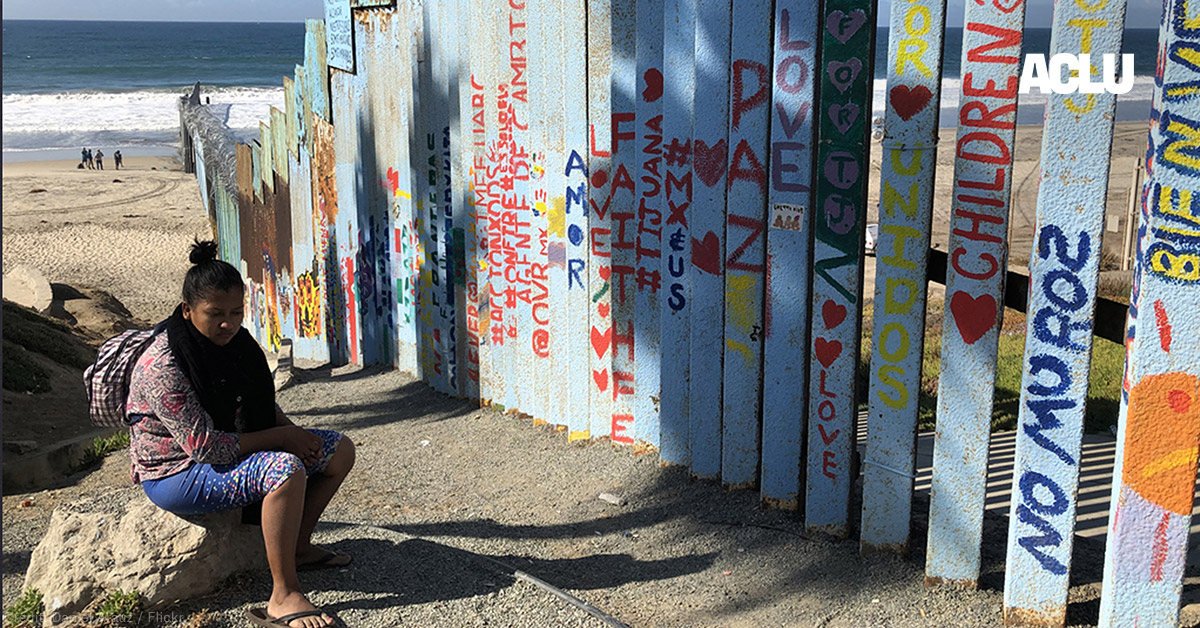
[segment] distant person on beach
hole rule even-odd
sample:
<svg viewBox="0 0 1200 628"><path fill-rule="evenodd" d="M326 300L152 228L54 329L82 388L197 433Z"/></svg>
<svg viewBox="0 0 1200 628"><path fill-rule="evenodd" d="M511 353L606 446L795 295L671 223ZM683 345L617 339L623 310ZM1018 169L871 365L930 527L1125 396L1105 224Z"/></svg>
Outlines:
<svg viewBox="0 0 1200 628"><path fill-rule="evenodd" d="M86 168L88 161L88 150L84 147L81 151L81 162L79 168Z"/></svg>
<svg viewBox="0 0 1200 628"><path fill-rule="evenodd" d="M91 149L85 149L85 161L88 169L94 169L94 158L93 153Z"/></svg>
<svg viewBox="0 0 1200 628"><path fill-rule="evenodd" d="M103 171L103 153L101 150L97 149L95 153L95 160L96 168Z"/></svg>
<svg viewBox="0 0 1200 628"><path fill-rule="evenodd" d="M190 252L191 267L184 278L181 305L157 328L162 330L143 353L132 371L126 409L131 432L132 481L140 484L151 501L168 512L189 515L243 508L243 521L261 524L274 588L267 605L246 612L255 625L316 628L342 624L310 603L303 593L296 571L347 566L352 556L313 545L310 539L318 520L355 463L355 445L338 432L297 427L275 402L274 380L262 349L242 324L244 313L244 282L237 268L217 258L217 243L195 241Z"/></svg>
<svg viewBox="0 0 1200 628"><path fill-rule="evenodd" d="M122 166L122 157L121 152L118 150L114 152L113 158L115 165L115 169L119 170Z"/></svg>

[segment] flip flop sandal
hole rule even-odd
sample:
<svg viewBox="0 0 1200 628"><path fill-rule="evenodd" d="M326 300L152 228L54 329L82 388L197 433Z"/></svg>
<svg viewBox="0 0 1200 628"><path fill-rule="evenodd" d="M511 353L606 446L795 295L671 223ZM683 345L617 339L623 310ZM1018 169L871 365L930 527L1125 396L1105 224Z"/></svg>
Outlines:
<svg viewBox="0 0 1200 628"><path fill-rule="evenodd" d="M265 607L246 610L246 614L249 620L256 625L266 628L291 628L289 622L306 617L329 615L334 622L326 626L344 628L345 624L339 619L322 610L305 611L274 618L269 615Z"/></svg>
<svg viewBox="0 0 1200 628"><path fill-rule="evenodd" d="M352 557L348 554L337 552L327 552L323 557L312 561L297 565L297 571L307 571L348 566L352 561Z"/></svg>

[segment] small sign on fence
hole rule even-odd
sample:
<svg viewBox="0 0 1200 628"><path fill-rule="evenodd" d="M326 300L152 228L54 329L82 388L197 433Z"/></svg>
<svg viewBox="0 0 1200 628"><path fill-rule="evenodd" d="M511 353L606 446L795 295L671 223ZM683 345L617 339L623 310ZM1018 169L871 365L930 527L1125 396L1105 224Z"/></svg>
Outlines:
<svg viewBox="0 0 1200 628"><path fill-rule="evenodd" d="M325 0L325 23L328 65L351 73L355 72L353 27L351 21L351 10L348 0Z"/></svg>

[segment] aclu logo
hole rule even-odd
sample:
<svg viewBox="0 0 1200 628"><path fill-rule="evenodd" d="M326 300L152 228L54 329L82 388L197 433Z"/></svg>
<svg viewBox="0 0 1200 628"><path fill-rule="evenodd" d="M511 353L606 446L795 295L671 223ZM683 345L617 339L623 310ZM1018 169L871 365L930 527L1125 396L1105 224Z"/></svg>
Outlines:
<svg viewBox="0 0 1200 628"><path fill-rule="evenodd" d="M1134 84L1134 62L1132 54L1121 54L1120 76L1118 81L1117 54L1102 54L1102 71L1098 71L1091 63L1091 55L1085 54L1060 53L1049 57L1037 54L1027 54L1019 86L1020 93L1029 94L1033 88L1038 88L1042 94L1098 94L1103 93L1124 94L1130 91ZM1094 75L1098 75L1099 83L1093 80Z"/></svg>

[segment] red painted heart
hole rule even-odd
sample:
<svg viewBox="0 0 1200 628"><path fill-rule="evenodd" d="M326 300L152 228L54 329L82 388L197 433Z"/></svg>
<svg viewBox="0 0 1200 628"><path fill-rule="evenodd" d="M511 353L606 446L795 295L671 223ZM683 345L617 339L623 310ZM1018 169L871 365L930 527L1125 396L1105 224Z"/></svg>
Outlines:
<svg viewBox="0 0 1200 628"><path fill-rule="evenodd" d="M603 319L608 319L610 312L610 304L606 303L597 304L597 312L599 316Z"/></svg>
<svg viewBox="0 0 1200 628"><path fill-rule="evenodd" d="M903 85L897 85L890 90L890 101L893 108L902 119L907 121L925 108L932 98L932 93L926 86L918 86L913 88Z"/></svg>
<svg viewBox="0 0 1200 628"><path fill-rule="evenodd" d="M818 361L826 368L829 368L832 363L839 357L842 351L842 344L838 340L828 341L823 338L816 338L814 345Z"/></svg>
<svg viewBox="0 0 1200 628"><path fill-rule="evenodd" d="M707 187L715 187L724 176L727 168L727 147L726 140L722 139L710 147L702 140L696 138L693 142L693 164L696 175Z"/></svg>
<svg viewBox="0 0 1200 628"><path fill-rule="evenodd" d="M607 266L600 266L598 269L598 273L603 281L609 281L611 274L611 267Z"/></svg>
<svg viewBox="0 0 1200 628"><path fill-rule="evenodd" d="M653 68L649 68L644 74L644 78L646 86L642 93L643 101L650 103L656 102L663 95L663 76L660 70Z"/></svg>
<svg viewBox="0 0 1200 628"><path fill-rule="evenodd" d="M822 306L822 314L823 320L827 329L831 329L841 324L844 320L848 311L845 306L838 304L832 300L826 300Z"/></svg>
<svg viewBox="0 0 1200 628"><path fill-rule="evenodd" d="M952 294L950 308L956 324L964 341L968 344L972 344L976 342L995 326L997 307L994 297L990 295L974 297L962 291Z"/></svg>
<svg viewBox="0 0 1200 628"><path fill-rule="evenodd" d="M591 343L597 356L602 358L607 351L611 343L612 329L610 328L601 333L596 327L591 327Z"/></svg>
<svg viewBox="0 0 1200 628"><path fill-rule="evenodd" d="M602 392L606 391L608 383L608 372L606 368L600 371L593 371L593 378L597 386L598 390Z"/></svg>
<svg viewBox="0 0 1200 628"><path fill-rule="evenodd" d="M692 262L698 268L710 274L719 276L721 272L720 255L720 240L714 232L709 231L702 240L692 239Z"/></svg>

